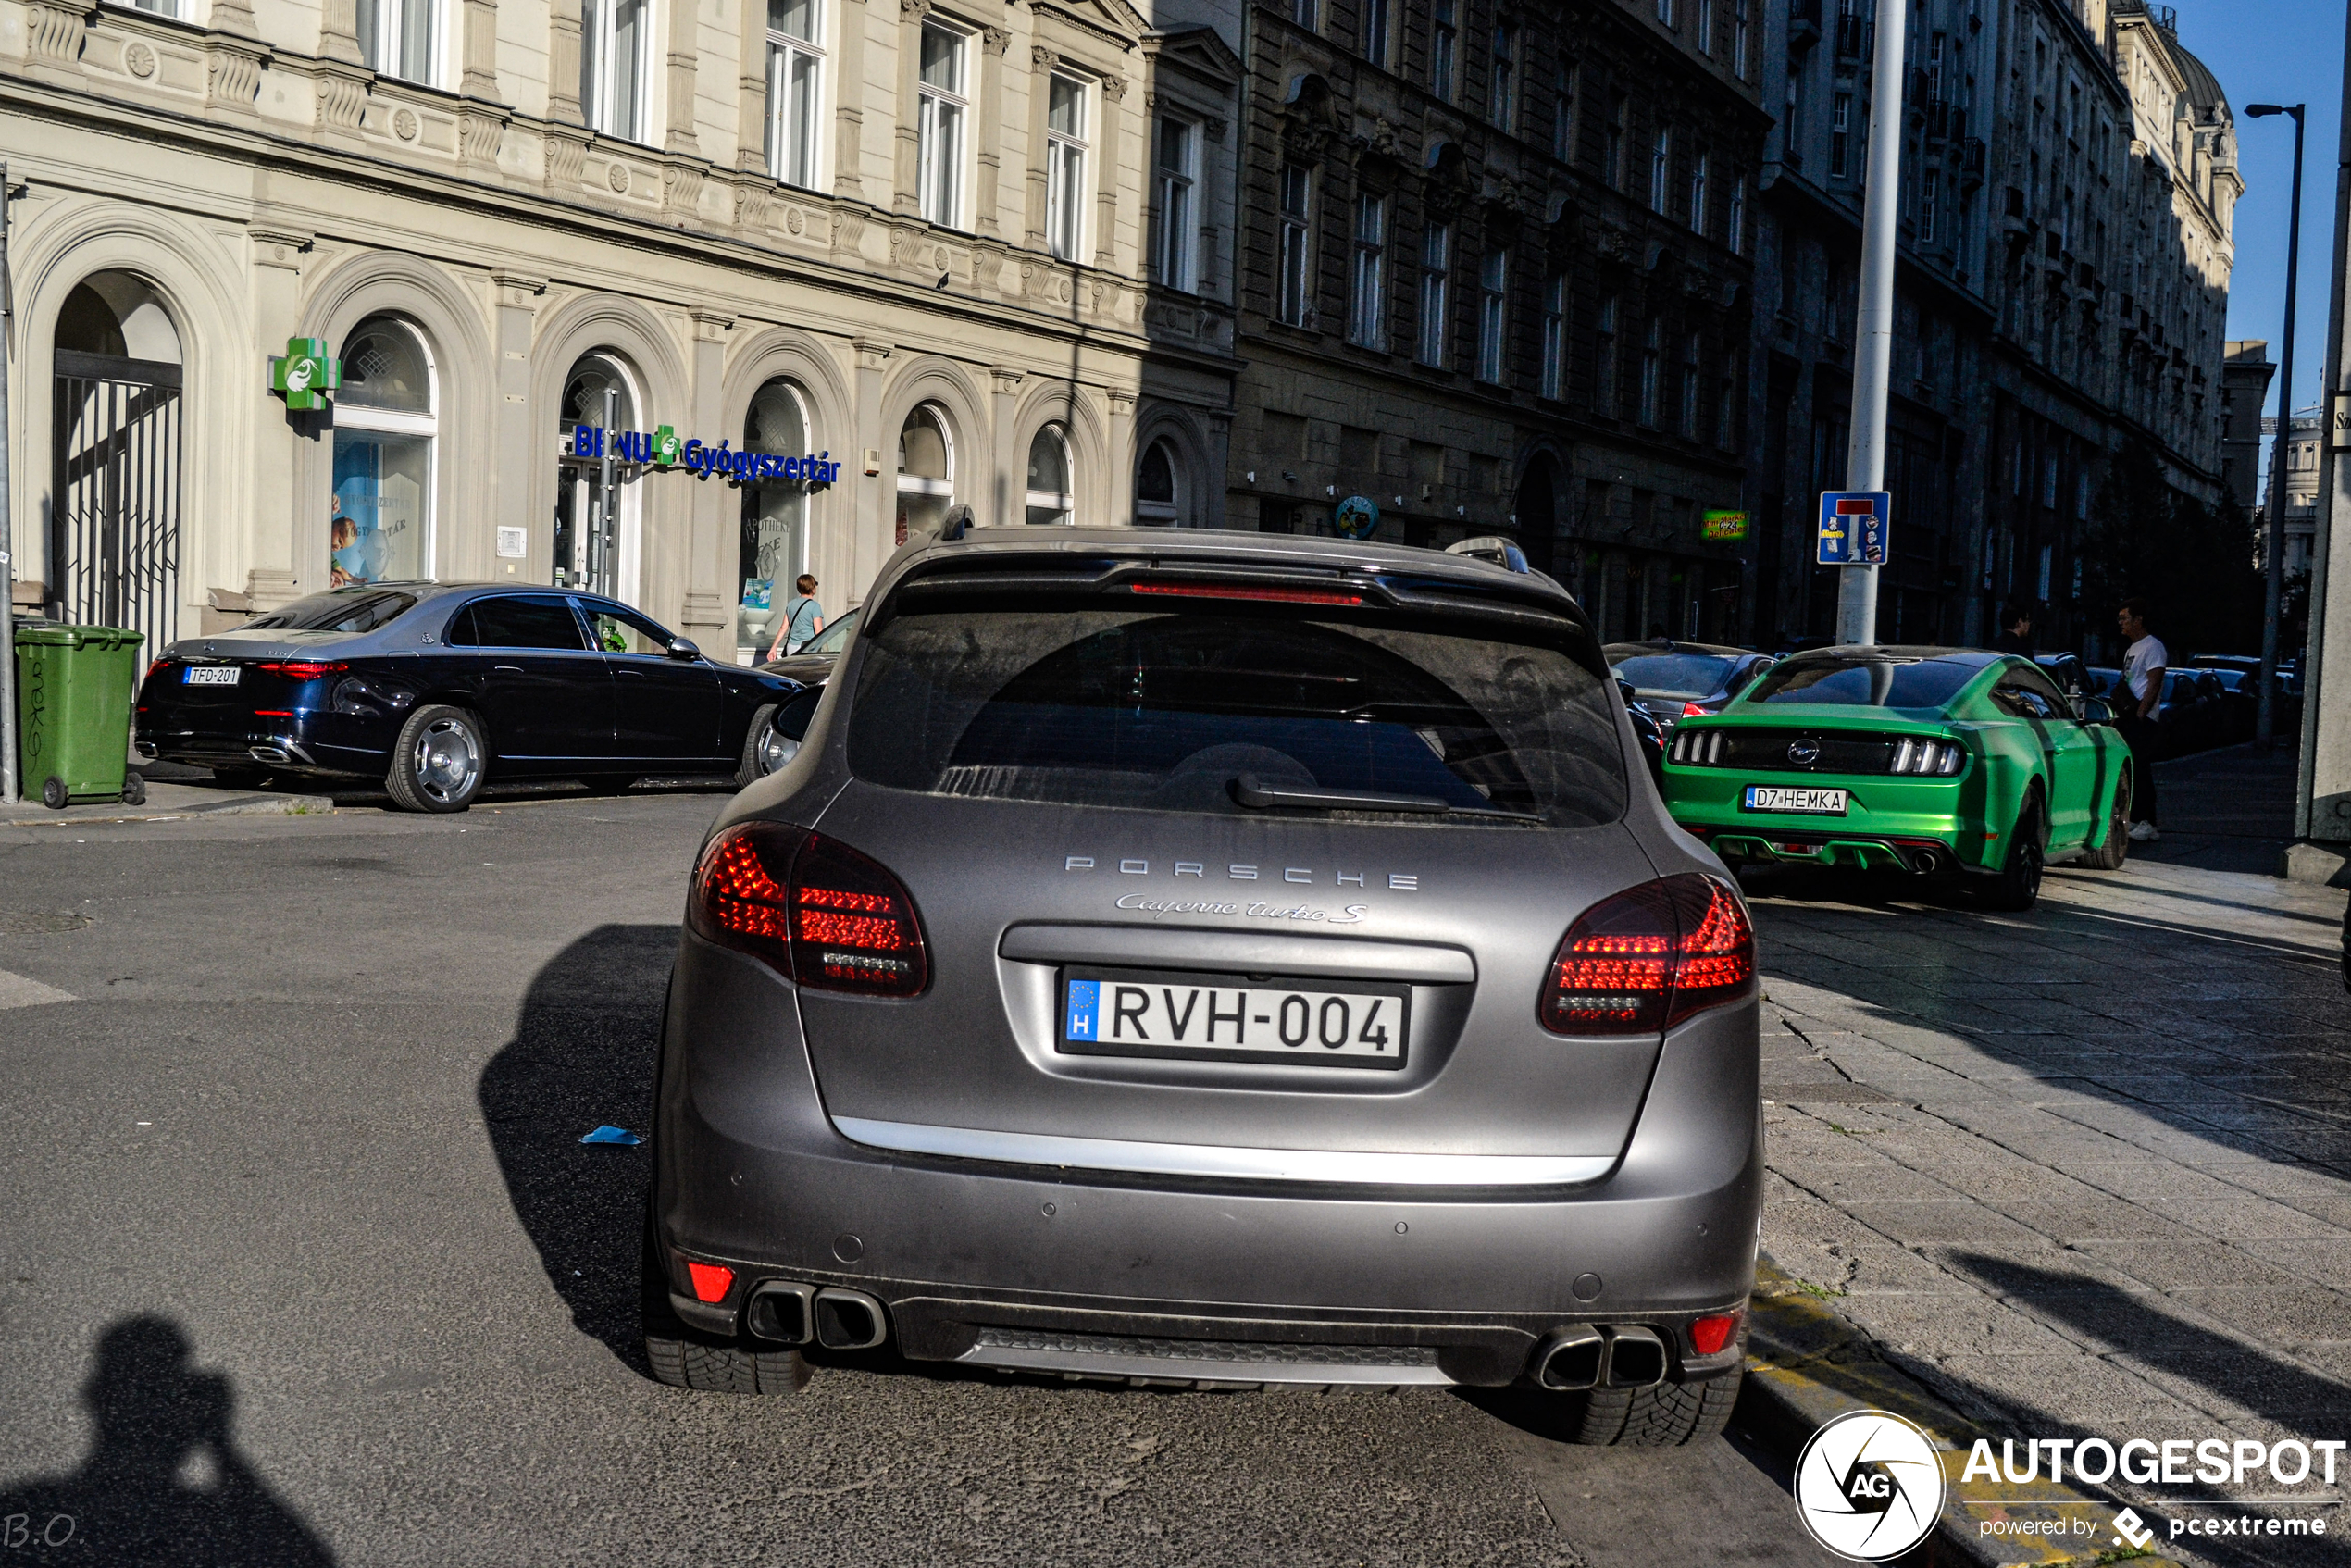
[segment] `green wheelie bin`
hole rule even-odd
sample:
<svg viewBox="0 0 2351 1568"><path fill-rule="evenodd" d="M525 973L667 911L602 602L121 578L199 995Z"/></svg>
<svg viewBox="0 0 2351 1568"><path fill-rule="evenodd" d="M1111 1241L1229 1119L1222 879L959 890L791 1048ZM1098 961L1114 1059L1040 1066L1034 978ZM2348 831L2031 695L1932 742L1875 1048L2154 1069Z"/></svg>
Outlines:
<svg viewBox="0 0 2351 1568"><path fill-rule="evenodd" d="M129 629L33 622L18 624L15 630L20 770L26 794L37 790L44 804L56 810L80 803L144 802L144 780L127 765L142 633Z"/></svg>

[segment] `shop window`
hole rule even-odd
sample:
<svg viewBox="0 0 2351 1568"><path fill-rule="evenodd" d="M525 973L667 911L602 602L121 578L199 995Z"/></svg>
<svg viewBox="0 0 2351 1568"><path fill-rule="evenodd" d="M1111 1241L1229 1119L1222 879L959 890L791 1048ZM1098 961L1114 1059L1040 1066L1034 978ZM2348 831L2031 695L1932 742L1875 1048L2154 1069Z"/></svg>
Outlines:
<svg viewBox="0 0 2351 1568"><path fill-rule="evenodd" d="M1171 442L1163 437L1148 444L1138 469L1136 488L1136 521L1142 525L1173 526L1182 523L1179 469Z"/></svg>
<svg viewBox="0 0 2351 1568"><path fill-rule="evenodd" d="M645 140L647 56L651 40L650 0L582 0L580 24L582 31L580 100L588 125L602 134L641 143Z"/></svg>
<svg viewBox="0 0 2351 1568"><path fill-rule="evenodd" d="M433 366L424 342L408 325L388 316L364 320L341 345L342 380L335 404L330 512L330 583L334 586L428 578L432 571L431 511L438 429Z"/></svg>
<svg viewBox="0 0 2351 1568"><path fill-rule="evenodd" d="M379 73L427 85L434 85L439 36L438 0L355 0L355 29L366 65Z"/></svg>
<svg viewBox="0 0 2351 1568"><path fill-rule="evenodd" d="M777 180L813 190L817 183L823 54L820 0L767 0L767 156L770 172Z"/></svg>
<svg viewBox="0 0 2351 1568"><path fill-rule="evenodd" d="M797 579L809 570L808 513L810 484L803 479L777 478L742 486L739 568L740 592L736 647L765 657L789 625L795 606ZM781 378L767 380L752 398L741 440L742 450L801 458L811 451L804 406L797 387Z"/></svg>
<svg viewBox="0 0 2351 1568"><path fill-rule="evenodd" d="M896 543L902 545L915 538L938 533L953 501L953 444L952 433L938 407L924 404L910 413L900 432L898 454Z"/></svg>
<svg viewBox="0 0 2351 1568"><path fill-rule="evenodd" d="M962 228L964 131L968 107L965 86L967 39L962 32L933 23L923 25L920 47L917 133L917 180L920 216L927 221L947 228Z"/></svg>
<svg viewBox="0 0 2351 1568"><path fill-rule="evenodd" d="M1197 180L1198 127L1190 121L1165 115L1159 120L1159 141L1155 179L1155 205L1152 252L1157 280L1171 289L1196 292L1194 192Z"/></svg>
<svg viewBox="0 0 2351 1568"><path fill-rule="evenodd" d="M599 351L577 360L566 380L560 414L559 470L554 532L553 583L628 596L634 591L635 467L614 461L611 492L603 486L604 463L592 432L637 429L639 403L628 373L616 357Z"/></svg>
<svg viewBox="0 0 2351 1568"><path fill-rule="evenodd" d="M1061 426L1049 424L1037 431L1028 453L1026 521L1033 525L1066 525L1073 521L1074 499L1072 494L1071 464L1066 433Z"/></svg>

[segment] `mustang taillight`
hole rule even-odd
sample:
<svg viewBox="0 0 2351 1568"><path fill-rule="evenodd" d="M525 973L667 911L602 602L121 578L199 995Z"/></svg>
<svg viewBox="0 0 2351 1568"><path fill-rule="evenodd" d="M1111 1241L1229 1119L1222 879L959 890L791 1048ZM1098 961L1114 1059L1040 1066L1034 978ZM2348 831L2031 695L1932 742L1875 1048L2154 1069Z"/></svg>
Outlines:
<svg viewBox="0 0 2351 1568"><path fill-rule="evenodd" d="M1694 728L1684 725L1676 730L1669 754L1672 761L1684 765L1714 765L1720 762L1727 731L1720 728ZM1691 704L1686 706L1685 715L1703 714Z"/></svg>
<svg viewBox="0 0 2351 1568"><path fill-rule="evenodd" d="M1889 764L1889 771L1897 775L1949 777L1959 773L1964 759L1964 750L1956 742L1923 738L1905 737L1897 740Z"/></svg>
<svg viewBox="0 0 2351 1568"><path fill-rule="evenodd" d="M263 672L280 676L288 679L305 681L345 670L349 667L347 664L341 662L298 661L267 661L259 663L255 667Z"/></svg>
<svg viewBox="0 0 2351 1568"><path fill-rule="evenodd" d="M1554 1033L1591 1036L1656 1034L1703 1010L1750 995L1755 977L1751 926L1736 894L1718 877L1687 872L1659 879L1609 898L1585 913L1569 930L1556 955L1539 1006L1540 1023Z"/></svg>
<svg viewBox="0 0 2351 1568"><path fill-rule="evenodd" d="M754 954L806 987L878 996L914 996L927 981L927 947L912 898L893 875L869 857L824 835L782 824L752 821L714 838L697 869L689 918L697 933Z"/></svg>

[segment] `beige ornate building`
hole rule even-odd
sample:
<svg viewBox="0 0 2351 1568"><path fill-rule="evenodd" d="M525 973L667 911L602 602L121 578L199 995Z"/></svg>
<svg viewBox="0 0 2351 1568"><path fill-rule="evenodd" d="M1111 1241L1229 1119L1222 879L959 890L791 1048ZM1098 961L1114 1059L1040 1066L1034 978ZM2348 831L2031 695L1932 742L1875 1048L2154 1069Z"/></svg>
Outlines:
<svg viewBox="0 0 2351 1568"><path fill-rule="evenodd" d="M855 604L893 546L967 504L981 521L1209 523L1218 519L1235 368L1229 268L1238 58L1213 28L1157 27L1124 0L0 0L0 145L8 149L16 321L12 373L17 598L72 617L129 621L161 641L340 581L409 577L608 585L717 652L765 646L801 570L814 571L828 611ZM835 482L769 479L742 485L622 461L607 499L593 429L608 427L837 463ZM342 374L318 408L271 385L291 340L320 340Z"/></svg>

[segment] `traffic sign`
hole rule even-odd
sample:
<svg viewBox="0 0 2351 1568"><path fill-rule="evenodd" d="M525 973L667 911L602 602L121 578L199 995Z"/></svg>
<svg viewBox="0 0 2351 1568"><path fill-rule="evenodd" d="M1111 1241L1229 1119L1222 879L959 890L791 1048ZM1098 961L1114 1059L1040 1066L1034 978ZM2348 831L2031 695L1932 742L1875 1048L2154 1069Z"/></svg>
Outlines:
<svg viewBox="0 0 2351 1568"><path fill-rule="evenodd" d="M1826 492L1821 497L1817 561L1823 566L1882 566L1887 558L1890 529L1890 493L1883 492Z"/></svg>

